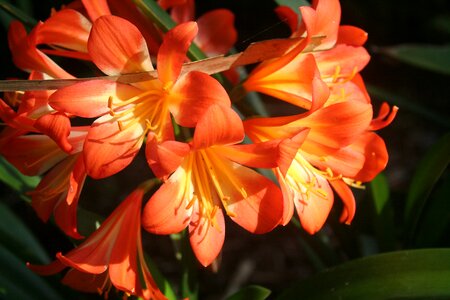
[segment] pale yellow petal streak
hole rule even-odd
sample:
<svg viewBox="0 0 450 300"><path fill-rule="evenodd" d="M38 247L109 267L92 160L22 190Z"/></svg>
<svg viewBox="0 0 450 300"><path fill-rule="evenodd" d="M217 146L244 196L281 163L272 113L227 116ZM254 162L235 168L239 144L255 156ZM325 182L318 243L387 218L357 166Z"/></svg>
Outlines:
<svg viewBox="0 0 450 300"><path fill-rule="evenodd" d="M202 152L205 163L207 164L211 179L214 186L220 198L225 209L227 214L231 217L236 217L236 215L228 209L228 202L233 200L229 195L225 195L221 187L221 182L228 181L233 187L236 190L240 193L243 199L247 199L248 195L244 187L240 181L236 177L234 173L230 168L224 161L225 158L218 155L214 149L207 149Z"/></svg>

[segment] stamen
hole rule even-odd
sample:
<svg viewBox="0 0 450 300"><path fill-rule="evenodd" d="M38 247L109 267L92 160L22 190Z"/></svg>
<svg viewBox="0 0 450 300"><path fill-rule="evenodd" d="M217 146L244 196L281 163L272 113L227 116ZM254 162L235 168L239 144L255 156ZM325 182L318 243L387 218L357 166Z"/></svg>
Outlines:
<svg viewBox="0 0 450 300"><path fill-rule="evenodd" d="M229 196L224 194L220 184L219 179L215 170L220 170L224 173L221 180L227 179L232 184L235 189L239 191L244 199L248 197L247 193L243 186L236 180L234 174L228 170L228 167L223 163L221 158L217 157L213 151L208 151L208 153L202 151L202 156L204 160L208 167L209 171L210 177L219 196L224 207L226 214L231 217L236 217L237 215L229 210L228 203L231 199ZM213 166L212 160L214 160L215 166ZM208 157L212 155L212 158Z"/></svg>

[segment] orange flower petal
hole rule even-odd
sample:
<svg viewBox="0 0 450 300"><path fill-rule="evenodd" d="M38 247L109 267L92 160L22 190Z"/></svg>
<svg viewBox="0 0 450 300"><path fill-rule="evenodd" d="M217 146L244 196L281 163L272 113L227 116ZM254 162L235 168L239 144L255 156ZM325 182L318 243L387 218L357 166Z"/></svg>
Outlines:
<svg viewBox="0 0 450 300"><path fill-rule="evenodd" d="M283 206L282 195L278 187L271 181L265 177L251 169L242 166L227 160L223 160L223 170L215 170L220 174L219 178L222 178L220 183L223 193L227 198L222 200L228 214L232 220L247 230L253 233L264 233L269 231L279 224L283 211ZM226 178L232 174L233 178Z"/></svg>
<svg viewBox="0 0 450 300"><path fill-rule="evenodd" d="M149 133L147 140L147 144L145 150L147 161L149 165L156 177L166 180L170 174L174 172L180 165L187 154L189 153L190 149L189 145L185 143L174 141L166 141L159 143L153 133Z"/></svg>
<svg viewBox="0 0 450 300"><path fill-rule="evenodd" d="M82 155L77 155L77 158L69 179L66 197L60 200L56 205L54 211L55 221L57 224L67 235L77 239L84 237L78 233L77 226L77 208L78 200L82 190L86 176L84 164L84 159Z"/></svg>
<svg viewBox="0 0 450 300"><path fill-rule="evenodd" d="M73 76L68 73L42 52L36 48L36 41L39 30L43 23L38 23L28 36L24 27L19 21L12 21L8 31L8 39L9 47L13 56L13 61L16 66L26 71L37 71L45 73L54 78L73 78Z"/></svg>
<svg viewBox="0 0 450 300"><path fill-rule="evenodd" d="M361 151L365 155L365 159L364 164L359 173L352 178L358 181L367 182L372 180L386 167L388 160L388 153L383 139L374 133L370 132L367 132L358 140L354 147L360 147Z"/></svg>
<svg viewBox="0 0 450 300"><path fill-rule="evenodd" d="M372 108L370 104L358 102L349 102L348 101L331 105L318 110L306 117L294 122L297 126L302 126L311 128L308 137L301 149L310 153L319 153L316 155L324 155L321 149L332 148L337 149L349 145L358 138L360 134L364 132L369 126L372 116Z"/></svg>
<svg viewBox="0 0 450 300"><path fill-rule="evenodd" d="M327 180L319 175L316 175L317 183L315 183L315 189L319 188L321 190L320 194L316 192L312 191L306 194L300 194L296 192L293 200L302 226L308 233L313 234L320 230L323 226L328 216L333 204L333 198L334 200L333 192Z"/></svg>
<svg viewBox="0 0 450 300"><path fill-rule="evenodd" d="M179 78L173 87L167 100L169 101L170 108L169 108L174 117L176 122L182 126L189 127L194 127L209 107L216 104L230 107L230 100L227 93L221 84L216 80L207 74L195 71L193 71Z"/></svg>
<svg viewBox="0 0 450 300"><path fill-rule="evenodd" d="M341 25L338 31L338 35L337 44L344 44L354 46L361 46L367 41L368 35L365 31L357 27L348 25Z"/></svg>
<svg viewBox="0 0 450 300"><path fill-rule="evenodd" d="M91 20L94 21L101 16L106 15L111 15L111 13L108 6L107 0L98 0L94 1L86 0L81 0Z"/></svg>
<svg viewBox="0 0 450 300"><path fill-rule="evenodd" d="M342 200L344 204L344 208L340 217L340 222L350 225L351 221L352 221L355 214L356 208L356 204L354 196L351 190L346 183L341 180L333 180L329 182Z"/></svg>
<svg viewBox="0 0 450 300"><path fill-rule="evenodd" d="M279 144L282 142L279 140L272 141L264 142L253 144L232 145L220 147L220 153L228 159L243 165L256 168L272 168L277 167L278 157L279 159Z"/></svg>
<svg viewBox="0 0 450 300"><path fill-rule="evenodd" d="M197 19L198 27L199 29L198 34L195 40L196 44L201 48L203 52L209 56L227 54L236 42L237 38L237 32L234 26L234 14L230 11L226 9L216 9L207 12Z"/></svg>
<svg viewBox="0 0 450 300"><path fill-rule="evenodd" d="M289 188L287 183L285 180L285 174L283 174L278 168L274 170L275 174L279 183L280 187L283 197L283 212L282 217L280 221L280 225L284 226L288 224L292 218L293 216L295 206L294 203L294 191L290 188Z"/></svg>
<svg viewBox="0 0 450 300"><path fill-rule="evenodd" d="M362 47L356 47L344 45L337 45L332 49L325 51L313 53L314 54L322 79L326 81L332 81L347 80L353 77L356 73L361 71L367 64L370 60L370 56L366 50Z"/></svg>
<svg viewBox="0 0 450 300"><path fill-rule="evenodd" d="M83 150L87 172L92 177L98 179L108 177L120 171L130 164L138 152L142 144L143 140L144 129L140 122L120 130L117 120L108 115L98 119L94 122L87 135Z"/></svg>
<svg viewBox="0 0 450 300"><path fill-rule="evenodd" d="M152 56L156 56L159 48L162 41L162 34L160 30L156 26L149 18L145 16L135 3L131 0L108 0L109 6L113 14L126 19L133 23L140 31L145 39L150 53Z"/></svg>
<svg viewBox="0 0 450 300"><path fill-rule="evenodd" d="M108 105L109 98L112 97L112 102L115 103L126 100L141 93L142 91L130 85L122 84L106 80L93 80L72 85L58 90L49 97L49 104L54 108L60 112L65 112L74 115L87 118L93 118L107 113L111 110Z"/></svg>
<svg viewBox="0 0 450 300"><path fill-rule="evenodd" d="M70 269L61 281L63 284L68 286L79 291L90 293L98 293L102 292L106 288L108 288L108 271L101 274L93 274L82 272L78 270L74 269Z"/></svg>
<svg viewBox="0 0 450 300"><path fill-rule="evenodd" d="M177 79L180 73L183 63L187 60L186 53L192 41L198 32L198 28L196 22L187 22L176 26L165 34L163 42L159 50L157 58L157 69L160 81L167 85L172 85Z"/></svg>
<svg viewBox="0 0 450 300"><path fill-rule="evenodd" d="M189 226L189 234L191 247L196 257L203 266L206 267L212 263L218 256L223 245L225 237L225 225L223 213L221 209L217 209L213 218L215 222L214 227L207 218L202 218L198 212L198 206L196 205L193 213L191 222Z"/></svg>
<svg viewBox="0 0 450 300"><path fill-rule="evenodd" d="M69 118L65 114L61 113L57 113L53 114L47 114L37 119L33 126L39 131L47 135L53 139L64 151L69 153L73 148L68 139L70 132L71 126Z"/></svg>
<svg viewBox="0 0 450 300"><path fill-rule="evenodd" d="M326 36L321 42L320 46L316 47L315 50L329 49L335 45L337 38L341 14L341 9L340 5L339 0L314 0L312 3L312 7L314 8L316 13L315 18L315 23L312 31L307 33L313 36ZM300 7L303 16L303 10L307 7Z"/></svg>
<svg viewBox="0 0 450 300"><path fill-rule="evenodd" d="M6 146L1 149L1 154L22 173L29 176L40 175L44 173L69 155L62 150L61 150L55 142L47 136L43 135L29 135L25 136L22 136L9 140Z"/></svg>
<svg viewBox="0 0 450 300"><path fill-rule="evenodd" d="M169 178L152 196L145 206L142 218L142 224L145 230L157 234L167 234L178 233L187 227L191 218L192 208L187 209L186 207L188 202L192 196L192 194L185 191L190 188L186 186L192 184L186 181L186 176L184 168L180 167ZM194 189L190 187L191 192Z"/></svg>
<svg viewBox="0 0 450 300"><path fill-rule="evenodd" d="M286 55L280 58L261 65L254 70L243 84L243 87L248 91L258 91L293 104L303 108L310 109L312 100L313 89L314 89L312 82L313 78L319 75L315 60L312 55L307 55L299 54L292 58L288 58L292 55Z"/></svg>
<svg viewBox="0 0 450 300"><path fill-rule="evenodd" d="M108 75L115 75L138 72L149 71L153 69L145 40L139 30L133 24L122 18L110 15L106 15L98 18L93 25L88 42L88 50L91 57L96 66Z"/></svg>
<svg viewBox="0 0 450 300"><path fill-rule="evenodd" d="M193 21L195 17L195 1L193 0L187 0L181 1L173 0L175 1L170 1L169 7L170 5L172 7L171 14L172 19L178 24L180 24L186 22ZM169 4L165 2L164 6L166 6Z"/></svg>
<svg viewBox="0 0 450 300"><path fill-rule="evenodd" d="M244 132L242 122L239 116L231 108L218 105L212 105L205 113L198 123L194 134L193 143L193 147L196 149L207 148L216 145L236 144L242 141L244 137Z"/></svg>
<svg viewBox="0 0 450 300"><path fill-rule="evenodd" d="M54 14L39 27L38 35L36 41L37 44L50 44L81 52L87 53L87 43L92 25L90 21L85 18L81 13L71 9L64 9Z"/></svg>

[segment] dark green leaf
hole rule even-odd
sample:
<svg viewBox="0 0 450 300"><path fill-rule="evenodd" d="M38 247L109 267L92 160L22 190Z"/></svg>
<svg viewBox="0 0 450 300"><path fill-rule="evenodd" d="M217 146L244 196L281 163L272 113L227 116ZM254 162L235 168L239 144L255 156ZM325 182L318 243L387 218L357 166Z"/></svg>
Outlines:
<svg viewBox="0 0 450 300"><path fill-rule="evenodd" d="M6 2L7 1L0 1L0 9L6 12L11 16L18 20L31 27L35 25L37 21L22 10L11 4Z"/></svg>
<svg viewBox="0 0 450 300"><path fill-rule="evenodd" d="M374 208L373 217L373 226L381 251L394 250L395 248L395 237L394 214L392 206L389 200L389 186L385 175L381 173L370 183L370 188L372 195Z"/></svg>
<svg viewBox="0 0 450 300"><path fill-rule="evenodd" d="M30 177L31 176L26 176L22 174L13 166L2 157L0 157L0 181L4 182L7 185L12 189L22 194L27 191L29 191L35 188L39 182L40 177L36 176Z"/></svg>
<svg viewBox="0 0 450 300"><path fill-rule="evenodd" d="M448 238L448 229L450 229L450 177L448 176L441 182L439 187L436 188L432 195L424 212L423 216L417 229L417 234L415 234L415 238L414 245L418 247L436 247L441 241L446 242Z"/></svg>
<svg viewBox="0 0 450 300"><path fill-rule="evenodd" d="M429 195L441 175L447 167L450 161L450 133L448 133L439 140L428 152L419 164L413 177L410 186L407 197L405 209L405 232L407 232L408 239L410 242L415 232L416 227L421 216Z"/></svg>
<svg viewBox="0 0 450 300"><path fill-rule="evenodd" d="M249 299L256 300L263 300L267 298L271 293L272 292L268 289L260 286L254 285L250 285L252 286L245 287L240 290L232 295L226 298L228 300L245 300Z"/></svg>
<svg viewBox="0 0 450 300"><path fill-rule="evenodd" d="M20 299L22 300L33 299L37 300L42 299L54 300L63 299L46 281L39 276L35 274L26 267L25 263L16 257L13 253L9 251L2 245L0 245L0 299Z"/></svg>
<svg viewBox="0 0 450 300"><path fill-rule="evenodd" d="M405 63L428 70L444 74L450 75L450 45L401 45L382 49L382 53L386 54Z"/></svg>
<svg viewBox="0 0 450 300"><path fill-rule="evenodd" d="M419 250L393 252L354 260L323 272L298 283L284 292L278 299L280 300L287 299L363 299L367 300L374 299L415 299L419 298L426 299L437 298L446 299L450 298L450 285L448 281L450 277L450 249L427 249Z"/></svg>
<svg viewBox="0 0 450 300"><path fill-rule="evenodd" d="M40 263L48 263L49 259L45 251L33 235L23 223L23 222L14 215L7 206L0 202L0 242L11 251L23 259L36 261Z"/></svg>

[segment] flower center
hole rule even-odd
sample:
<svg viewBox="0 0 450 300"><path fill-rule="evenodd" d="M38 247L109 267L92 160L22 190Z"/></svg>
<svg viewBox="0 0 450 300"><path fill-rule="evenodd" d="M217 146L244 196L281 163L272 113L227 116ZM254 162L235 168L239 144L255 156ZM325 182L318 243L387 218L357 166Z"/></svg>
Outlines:
<svg viewBox="0 0 450 300"><path fill-rule="evenodd" d="M153 131L159 139L162 134L162 130L168 115L168 107L164 100L164 96L167 92L165 89L154 88L137 95L125 101L115 102L111 95L108 99L108 103L109 113L113 118L112 122L116 121L121 132L139 123L145 128L142 138L145 138L147 131Z"/></svg>
<svg viewBox="0 0 450 300"><path fill-rule="evenodd" d="M189 156L187 169L190 170L188 177L192 182L194 191L194 195L188 204L186 208L192 207L197 200L200 217L208 219L208 224L218 229L217 223L215 217L217 211L220 207L220 202L230 217L235 217L236 215L228 209L228 203L232 200L231 195L224 190L223 186L226 184L240 193L243 198L248 198L247 193L240 182L236 178L230 166L224 162L224 158L220 157L214 149L209 148L195 151Z"/></svg>
<svg viewBox="0 0 450 300"><path fill-rule="evenodd" d="M313 194L327 201L330 196L321 186L320 179L333 180L341 178L341 175L335 176L329 168L325 171L318 170L305 159L300 152L298 152L289 169L286 175L286 179L289 184L295 191L299 195L298 200L306 206L312 193Z"/></svg>
<svg viewBox="0 0 450 300"><path fill-rule="evenodd" d="M322 75L321 77L323 81L327 83L328 85L341 84L346 82L351 81L358 72L358 70L356 66L353 68L351 73L342 73L342 69L340 65L337 65L333 74Z"/></svg>

